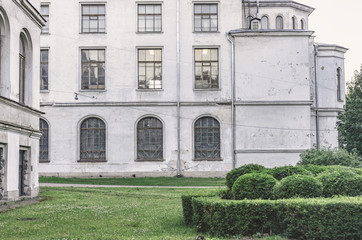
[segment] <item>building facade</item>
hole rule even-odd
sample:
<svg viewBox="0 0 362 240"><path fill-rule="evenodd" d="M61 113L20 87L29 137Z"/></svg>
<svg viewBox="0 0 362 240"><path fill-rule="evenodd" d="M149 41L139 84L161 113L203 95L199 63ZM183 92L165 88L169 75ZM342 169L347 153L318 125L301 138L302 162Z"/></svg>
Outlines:
<svg viewBox="0 0 362 240"><path fill-rule="evenodd" d="M166 1L118 1L114 0L100 1L50 1L41 2L41 13L48 22L42 31L40 56L41 78L40 90L41 100L41 109L45 114L40 121L40 128L43 132L40 147L40 174L51 176L189 176L222 176L231 169L248 163L258 163L269 167L297 163L300 153L316 145L337 147L336 114L343 108L344 90L344 66L343 55L347 49L338 46L314 43L314 34L308 28L308 17L314 9L291 1L243 1L239 0L205 1L178 0Z"/></svg>
<svg viewBox="0 0 362 240"><path fill-rule="evenodd" d="M41 114L39 107L39 82L40 77L39 72L40 31L45 22L41 15L34 6L40 6L40 1L12 0L0 0L0 21L1 43L0 48L1 52L0 67L1 74L0 83L0 200L16 200L23 197L33 197L38 195L39 190L38 175L39 141L41 134L39 130L39 118Z"/></svg>

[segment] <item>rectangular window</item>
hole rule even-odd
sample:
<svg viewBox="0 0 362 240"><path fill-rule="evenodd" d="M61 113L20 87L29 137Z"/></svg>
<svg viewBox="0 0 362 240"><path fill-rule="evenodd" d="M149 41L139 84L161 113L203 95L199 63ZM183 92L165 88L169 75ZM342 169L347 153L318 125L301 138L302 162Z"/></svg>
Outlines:
<svg viewBox="0 0 362 240"><path fill-rule="evenodd" d="M161 32L162 30L162 9L161 4L139 4L138 7L138 32Z"/></svg>
<svg viewBox="0 0 362 240"><path fill-rule="evenodd" d="M97 5L94 4L90 5L83 5L81 6L82 16L82 21L81 32L84 33L104 33L105 31L105 5L103 4Z"/></svg>
<svg viewBox="0 0 362 240"><path fill-rule="evenodd" d="M41 5L41 13L42 17L46 20L45 26L42 28L41 32L44 33L49 33L49 5Z"/></svg>
<svg viewBox="0 0 362 240"><path fill-rule="evenodd" d="M216 4L194 4L194 31L197 32L217 32L218 30L218 5Z"/></svg>
<svg viewBox="0 0 362 240"><path fill-rule="evenodd" d="M82 80L81 89L88 90L86 89L97 90L101 90L105 89L105 49L82 49L81 52L81 66Z"/></svg>
<svg viewBox="0 0 362 240"><path fill-rule="evenodd" d="M138 89L162 89L162 49L138 49Z"/></svg>
<svg viewBox="0 0 362 240"><path fill-rule="evenodd" d="M208 49L204 48L200 49L194 49L194 54L195 64L194 62L195 70L195 89L216 89L220 87L218 82L219 78L219 74L218 49L214 48Z"/></svg>
<svg viewBox="0 0 362 240"><path fill-rule="evenodd" d="M40 90L48 90L48 64L49 58L48 53L49 55L49 50L45 49L44 49L40 51L40 74L41 78L40 85Z"/></svg>

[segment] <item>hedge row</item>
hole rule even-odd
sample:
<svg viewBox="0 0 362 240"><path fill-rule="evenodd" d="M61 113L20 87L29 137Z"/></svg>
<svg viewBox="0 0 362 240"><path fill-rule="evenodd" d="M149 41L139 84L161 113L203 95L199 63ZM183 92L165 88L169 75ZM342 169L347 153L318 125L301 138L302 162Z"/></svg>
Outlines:
<svg viewBox="0 0 362 240"><path fill-rule="evenodd" d="M306 199L264 200L247 200L237 201L223 200L219 198L202 197L198 198L187 198L192 204L193 224L199 232L207 232L213 235L219 236L240 235L246 236L258 233L281 234L289 238L302 239L353 239L362 239L362 196L357 197L344 197L325 199L320 198Z"/></svg>

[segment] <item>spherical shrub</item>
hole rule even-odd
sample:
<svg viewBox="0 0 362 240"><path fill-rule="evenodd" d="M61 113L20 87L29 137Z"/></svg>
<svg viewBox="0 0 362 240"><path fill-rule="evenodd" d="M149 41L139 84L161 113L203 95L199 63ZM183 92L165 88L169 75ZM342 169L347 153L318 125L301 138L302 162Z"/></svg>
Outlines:
<svg viewBox="0 0 362 240"><path fill-rule="evenodd" d="M239 177L235 182L232 188L232 192L235 199L239 200L247 198L248 199L270 199L272 196L272 190L275 185L277 181L274 177L268 174L262 173L248 173L250 174L245 174Z"/></svg>
<svg viewBox="0 0 362 240"><path fill-rule="evenodd" d="M304 175L312 175L312 173L304 168L303 166L281 166L283 167L279 167L273 168L271 172L272 172L273 177L277 179L278 180L280 180L286 177L297 174Z"/></svg>
<svg viewBox="0 0 362 240"><path fill-rule="evenodd" d="M308 165L297 165L300 166L309 171L314 175L316 176L317 175L327 170L328 168L328 166L315 165L311 164L306 164Z"/></svg>
<svg viewBox="0 0 362 240"><path fill-rule="evenodd" d="M362 176L352 171L344 169L338 169L334 170L326 171L316 176L321 182L323 186L323 197L329 197L337 195L350 196L357 196L362 195Z"/></svg>
<svg viewBox="0 0 362 240"><path fill-rule="evenodd" d="M226 178L226 184L229 189L232 189L232 187L235 181L241 176L248 173L258 173L263 172L267 170L264 166L256 164L249 164L236 168L227 173Z"/></svg>
<svg viewBox="0 0 362 240"><path fill-rule="evenodd" d="M309 175L300 175L296 174L296 175L289 176L283 179L273 187L273 195L275 199L290 198L296 197L307 198L320 197L322 194L322 183L318 179L313 176Z"/></svg>

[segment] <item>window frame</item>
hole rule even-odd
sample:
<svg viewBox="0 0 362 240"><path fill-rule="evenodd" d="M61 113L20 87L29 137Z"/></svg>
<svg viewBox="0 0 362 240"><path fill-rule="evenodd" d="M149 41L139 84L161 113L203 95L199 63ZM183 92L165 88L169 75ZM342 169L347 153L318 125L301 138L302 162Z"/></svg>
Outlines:
<svg viewBox="0 0 362 240"><path fill-rule="evenodd" d="M136 2L136 33L139 34L158 34L163 33L163 24L164 26L163 20L164 18L163 13L164 15L163 6L163 2L159 1L139 1L141 2ZM142 5L160 5L161 9L161 13L159 14L150 14L154 16L156 15L160 15L161 19L160 25L161 23L161 27L160 31L154 31L156 30L150 31L146 31L146 28L145 31L140 31L139 24L139 6ZM155 23L155 20L153 17L153 22ZM153 29L155 29L155 24L154 25ZM147 15L146 13L145 15Z"/></svg>
<svg viewBox="0 0 362 240"><path fill-rule="evenodd" d="M42 71L41 67L43 62L41 61L41 54L40 56L40 91L41 93L45 93L50 92L49 87L49 69L50 63L49 59L50 55L50 49L49 47L45 48L41 47L43 48L40 48L40 55L41 53L41 51L47 51L48 53L48 60L47 64L48 64L47 68L48 72L47 79L48 79L47 84L47 89L42 89L42 76L41 69Z"/></svg>
<svg viewBox="0 0 362 240"><path fill-rule="evenodd" d="M339 67L338 67L336 72L337 72L336 78L337 82L336 80L337 96L337 100L338 102L342 102L344 101L342 95L342 84L343 86L342 81L342 69Z"/></svg>
<svg viewBox="0 0 362 240"><path fill-rule="evenodd" d="M162 119L155 115L148 114L140 117L139 117L135 123L135 137L134 141L135 157L134 155L135 162L161 162L165 161L165 154L166 144L167 142L165 141L166 137L166 127L164 122ZM138 126L139 122L147 118L154 118L158 120L162 125L162 158L160 159L139 159L138 156Z"/></svg>
<svg viewBox="0 0 362 240"><path fill-rule="evenodd" d="M137 91L163 91L163 54L164 50L163 47L136 47L136 73L137 87ZM139 50L161 50L161 88L140 88L139 85L139 62L140 64L139 57Z"/></svg>
<svg viewBox="0 0 362 240"><path fill-rule="evenodd" d="M221 48L220 46L210 45L202 45L198 46L193 46L192 51L193 60L192 69L193 87L193 91L221 91L221 73L220 68L221 70L221 64L220 59L222 58L221 55ZM216 88L196 88L196 64L195 50L198 49L217 49L218 51L218 87Z"/></svg>
<svg viewBox="0 0 362 240"><path fill-rule="evenodd" d="M297 30L298 29L297 26L297 21L298 23L296 16L293 16L292 19L292 28L293 30Z"/></svg>
<svg viewBox="0 0 362 240"><path fill-rule="evenodd" d="M223 161L222 154L222 140L221 142L222 136L222 123L220 119L216 116L212 114L203 114L194 119L194 120L191 127L192 127L192 150L193 148L192 156L192 160L195 161ZM195 128L196 123L203 118L212 118L218 122L219 124L219 157L217 158L196 158L196 153Z"/></svg>
<svg viewBox="0 0 362 240"><path fill-rule="evenodd" d="M193 15L192 13L193 21L193 33L219 33L220 13L220 6L219 2L206 1L204 2L199 1L193 3ZM213 14L209 13L208 15L216 15L217 17L217 29L214 31L211 30L211 23L210 26L210 31L202 31L202 19L201 22L201 29L200 31L196 31L196 26L195 22L196 18L195 7L197 5L216 5L217 14ZM197 15L206 15L208 14L204 14L200 14ZM211 22L211 18L209 18L210 20L210 24Z"/></svg>
<svg viewBox="0 0 362 240"><path fill-rule="evenodd" d="M48 2L41 2L40 9L40 13L42 12L41 9L43 7L48 7L48 15L45 15L41 14L43 18L48 22L45 24L48 24L48 28L42 27L41 32L41 34L50 34L50 23L49 25L50 21L50 3ZM45 29L47 29L47 31L42 31ZM49 19L47 20L46 20L46 16Z"/></svg>
<svg viewBox="0 0 362 240"><path fill-rule="evenodd" d="M106 88L107 86L106 81L107 75L106 73L107 69L106 65L107 59L107 48L104 46L100 46L98 47L80 47L79 50L79 65L78 69L79 73L79 88L78 88L80 92L103 92L107 91ZM104 50L104 88L96 88L90 89L92 88L84 89L82 88L83 84L82 73L83 66L82 55L82 51L85 50Z"/></svg>
<svg viewBox="0 0 362 240"><path fill-rule="evenodd" d="M84 117L78 122L77 129L78 134L77 143L77 147L78 151L77 158L78 159L77 162L81 163L85 163L96 162L94 163L100 162L100 163L104 162L108 162L108 147L109 143L108 138L108 125L104 118L99 116L100 115L88 115ZM100 120L103 121L103 122L105 126L105 158L103 159L98 159L94 160L90 159L81 159L81 142L82 144L81 137L82 137L81 126L84 121L91 118L95 118Z"/></svg>
<svg viewBox="0 0 362 240"><path fill-rule="evenodd" d="M263 15L260 20L260 29L263 30L268 30L270 29L269 16L267 15ZM266 24L267 24L266 28L263 28L263 19L266 19Z"/></svg>
<svg viewBox="0 0 362 240"><path fill-rule="evenodd" d="M39 141L39 163L49 163L51 158L50 157L50 152L51 154L50 147L50 142L51 144L50 137L50 125L49 121L43 118L39 118L39 131L41 131L40 125L40 121L43 120L46 124L47 122L48 128L48 132L47 130L48 136L48 142L47 147L48 155L48 159L42 159L40 158L41 154L40 155L41 150L40 145L41 147L40 140ZM43 136L40 138L41 139Z"/></svg>
<svg viewBox="0 0 362 240"><path fill-rule="evenodd" d="M80 2L79 5L80 5L79 10L79 17L80 15L79 22L79 33L82 34L106 34L107 32L107 2L99 1L95 2L91 2L87 1L88 2ZM99 32L99 22L98 24L99 19L97 19L97 27L98 31L96 32L83 32L83 6L95 6L93 5L99 6L104 5L104 32ZM102 15L98 15L96 16L100 16Z"/></svg>
<svg viewBox="0 0 362 240"><path fill-rule="evenodd" d="M285 28L284 17L281 15L277 15L275 19L275 29L278 30L284 30ZM277 20L278 18L281 18L282 23L281 21L282 27L283 28L278 28L278 21Z"/></svg>

